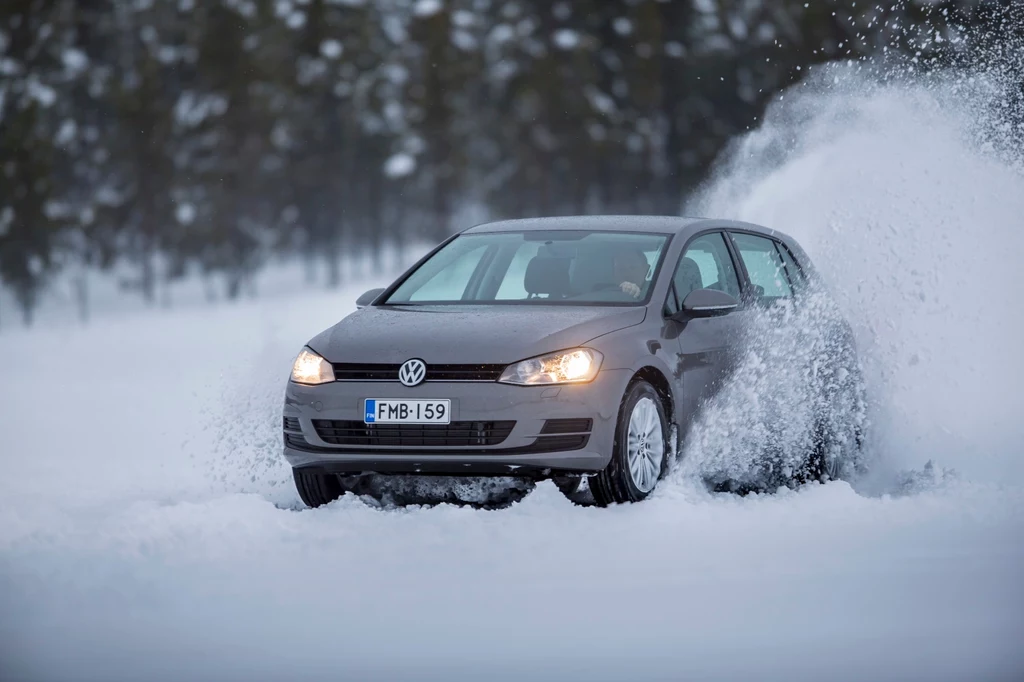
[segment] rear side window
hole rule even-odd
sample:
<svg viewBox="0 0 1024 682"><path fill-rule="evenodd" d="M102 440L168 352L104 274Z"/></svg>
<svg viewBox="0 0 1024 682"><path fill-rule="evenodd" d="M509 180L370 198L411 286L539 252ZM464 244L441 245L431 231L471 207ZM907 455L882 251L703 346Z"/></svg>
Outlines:
<svg viewBox="0 0 1024 682"><path fill-rule="evenodd" d="M746 268L756 296L761 299L772 300L792 297L792 288L788 279L784 263L774 241L764 237L734 232L733 237L741 258Z"/></svg>
<svg viewBox="0 0 1024 682"><path fill-rule="evenodd" d="M793 288L798 292L802 290L806 284L806 276L794 259L788 248L783 244L779 243L777 245Z"/></svg>

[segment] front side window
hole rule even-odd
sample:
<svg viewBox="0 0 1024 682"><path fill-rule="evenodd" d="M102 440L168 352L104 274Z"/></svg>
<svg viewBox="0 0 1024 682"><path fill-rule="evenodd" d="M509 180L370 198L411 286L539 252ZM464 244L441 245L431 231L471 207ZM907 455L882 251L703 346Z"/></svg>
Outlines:
<svg viewBox="0 0 1024 682"><path fill-rule="evenodd" d="M692 291L705 288L719 290L739 299L740 287L738 278L723 233L709 233L693 239L687 246L673 275L673 285L666 303L666 313L671 314L680 310L683 299Z"/></svg>
<svg viewBox="0 0 1024 682"><path fill-rule="evenodd" d="M669 236L665 234L573 230L478 233L464 234L454 239L417 268L387 299L383 304L504 304L629 305L646 303Z"/></svg>
<svg viewBox="0 0 1024 682"><path fill-rule="evenodd" d="M785 270L784 264L774 241L763 237L741 233L734 233L733 238L754 289L754 293L757 298L771 301L792 296L792 289Z"/></svg>

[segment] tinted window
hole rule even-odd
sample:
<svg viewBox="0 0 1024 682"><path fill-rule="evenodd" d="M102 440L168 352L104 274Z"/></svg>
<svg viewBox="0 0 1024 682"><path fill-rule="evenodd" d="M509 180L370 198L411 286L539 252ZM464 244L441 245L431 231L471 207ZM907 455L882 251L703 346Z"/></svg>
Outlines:
<svg viewBox="0 0 1024 682"><path fill-rule="evenodd" d="M739 281L723 235L719 233L712 233L698 237L689 243L673 275L673 280L677 301L669 301L670 312L674 312L687 294L694 290L704 288L719 290L739 298Z"/></svg>
<svg viewBox="0 0 1024 682"><path fill-rule="evenodd" d="M661 259L669 235L625 232L585 231L580 230L474 233L461 235L446 245L414 271L387 299L386 304L433 303L486 303L641 304L646 302L654 273Z"/></svg>
<svg viewBox="0 0 1024 682"><path fill-rule="evenodd" d="M733 237L751 281L755 288L755 294L764 299L788 298L792 296L792 290L785 271L784 264L773 240L766 238L747 234L735 233Z"/></svg>

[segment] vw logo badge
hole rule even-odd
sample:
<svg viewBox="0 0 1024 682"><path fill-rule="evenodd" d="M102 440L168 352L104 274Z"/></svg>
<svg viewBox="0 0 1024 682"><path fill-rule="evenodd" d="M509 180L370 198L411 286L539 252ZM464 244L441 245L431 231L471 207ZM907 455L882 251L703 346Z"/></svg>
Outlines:
<svg viewBox="0 0 1024 682"><path fill-rule="evenodd" d="M426 372L426 365L421 359L410 359L401 365L398 375L401 383L406 386L411 387L418 385L424 381Z"/></svg>

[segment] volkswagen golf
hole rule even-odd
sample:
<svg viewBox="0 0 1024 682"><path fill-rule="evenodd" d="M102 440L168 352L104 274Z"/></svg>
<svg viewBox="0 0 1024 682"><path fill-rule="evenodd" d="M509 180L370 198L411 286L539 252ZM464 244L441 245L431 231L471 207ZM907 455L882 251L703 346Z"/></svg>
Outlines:
<svg viewBox="0 0 1024 682"><path fill-rule="evenodd" d="M310 507L336 499L366 477L399 475L494 476L553 481L571 499L585 482L596 504L635 502L651 496L702 410L737 364L744 328L754 315L785 302L797 304L816 274L804 250L788 235L756 225L727 220L627 215L510 220L474 226L444 241L386 288L368 291L356 301L357 310L311 340L296 357L286 391L283 417L284 449L300 497ZM837 477L843 449L818 447L807 450L809 477ZM838 361L855 364L851 340ZM836 333L849 341L850 329L843 323Z"/></svg>

